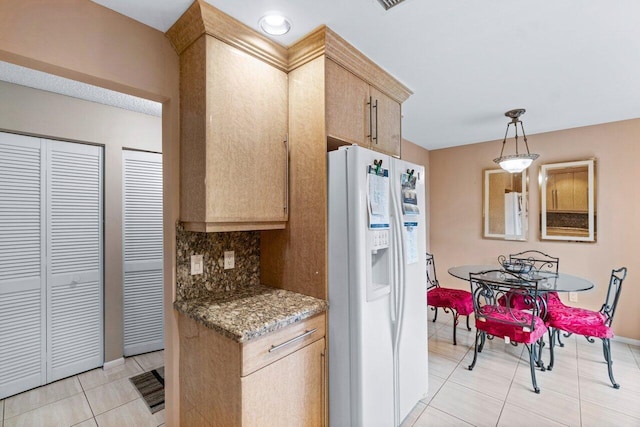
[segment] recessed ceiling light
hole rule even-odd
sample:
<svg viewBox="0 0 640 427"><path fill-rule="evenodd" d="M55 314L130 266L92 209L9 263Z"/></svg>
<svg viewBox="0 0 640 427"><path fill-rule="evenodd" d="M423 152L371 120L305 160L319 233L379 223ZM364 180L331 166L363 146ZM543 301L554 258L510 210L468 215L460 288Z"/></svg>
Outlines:
<svg viewBox="0 0 640 427"><path fill-rule="evenodd" d="M289 20L281 14L273 13L269 13L264 16L260 19L258 24L260 29L265 33L271 35L283 35L287 33L291 28L291 24Z"/></svg>

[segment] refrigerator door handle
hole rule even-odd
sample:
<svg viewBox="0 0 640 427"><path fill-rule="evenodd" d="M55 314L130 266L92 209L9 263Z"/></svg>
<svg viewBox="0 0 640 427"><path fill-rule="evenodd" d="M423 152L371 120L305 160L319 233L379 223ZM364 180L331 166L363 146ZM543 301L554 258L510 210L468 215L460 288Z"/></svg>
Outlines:
<svg viewBox="0 0 640 427"><path fill-rule="evenodd" d="M395 248L394 265L398 265L397 272L394 278L393 291L392 306L396 313L396 318L393 327L393 359L394 381L394 426L398 427L400 424L400 399L399 395L400 391L399 372L399 340L402 329L403 317L404 295L404 243L402 225L402 212L398 203L398 196L396 187L392 182L391 192L392 206L394 213L394 236Z"/></svg>

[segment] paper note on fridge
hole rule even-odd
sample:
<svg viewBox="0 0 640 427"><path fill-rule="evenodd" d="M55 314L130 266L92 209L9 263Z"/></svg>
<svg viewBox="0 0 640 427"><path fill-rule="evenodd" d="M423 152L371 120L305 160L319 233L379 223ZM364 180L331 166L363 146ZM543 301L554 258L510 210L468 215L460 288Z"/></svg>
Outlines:
<svg viewBox="0 0 640 427"><path fill-rule="evenodd" d="M369 166L368 175L368 192L369 228L389 228L389 201L390 187L388 169L381 169Z"/></svg>
<svg viewBox="0 0 640 427"><path fill-rule="evenodd" d="M416 185L417 179L415 175L411 174L401 174L402 196L402 206L404 215L419 215L418 200L417 196Z"/></svg>
<svg viewBox="0 0 640 427"><path fill-rule="evenodd" d="M417 234L418 228L418 222L405 222L403 227L405 231L405 238L406 264L412 264L418 262L419 258L418 247L418 238Z"/></svg>

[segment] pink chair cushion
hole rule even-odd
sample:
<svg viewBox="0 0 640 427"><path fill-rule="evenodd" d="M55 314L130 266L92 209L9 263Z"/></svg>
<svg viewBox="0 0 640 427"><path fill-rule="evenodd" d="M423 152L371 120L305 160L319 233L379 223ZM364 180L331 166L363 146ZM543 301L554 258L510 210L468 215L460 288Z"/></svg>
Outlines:
<svg viewBox="0 0 640 427"><path fill-rule="evenodd" d="M525 303L523 295L519 294L511 293L510 301L513 308L520 310L526 310L531 308L529 304ZM562 302L558 296L557 292L548 292L547 295L547 305L549 309L555 307L566 307ZM498 303L503 306L506 306L506 296L502 296L498 299Z"/></svg>
<svg viewBox="0 0 640 427"><path fill-rule="evenodd" d="M473 313L473 304L471 292L465 290L437 287L435 287L427 292L427 305L436 307L447 308L453 308L461 315L468 315Z"/></svg>
<svg viewBox="0 0 640 427"><path fill-rule="evenodd" d="M531 325L531 314L517 309L510 310L500 306L485 306L480 309L480 312L486 314L489 318L484 318L480 317L476 318L476 328L487 333L487 334L502 338L508 336L511 341L528 344L537 341L547 330L545 323L540 317L535 316L533 332L520 326L501 322L501 320L508 322L514 322L514 316L521 322Z"/></svg>
<svg viewBox="0 0 640 427"><path fill-rule="evenodd" d="M549 292L547 295L547 302L549 309L553 308L554 307L566 307L566 306L561 300L557 292Z"/></svg>
<svg viewBox="0 0 640 427"><path fill-rule="evenodd" d="M564 306L550 310L547 316L547 324L551 327L556 328L571 333L597 338L613 338L614 334L611 328L605 324L607 317L599 312L580 308Z"/></svg>

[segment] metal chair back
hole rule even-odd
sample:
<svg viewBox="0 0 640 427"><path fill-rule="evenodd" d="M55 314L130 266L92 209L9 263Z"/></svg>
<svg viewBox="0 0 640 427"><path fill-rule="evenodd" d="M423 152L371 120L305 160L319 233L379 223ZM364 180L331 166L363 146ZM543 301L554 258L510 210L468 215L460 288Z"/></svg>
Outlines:
<svg viewBox="0 0 640 427"><path fill-rule="evenodd" d="M621 268L612 270L606 299L600 310L607 318L606 325L610 327L617 307L622 287L622 284L627 274L627 267L621 267Z"/></svg>
<svg viewBox="0 0 640 427"><path fill-rule="evenodd" d="M539 280L529 279L517 274L500 270L493 270L470 274L471 293L473 297L474 313L477 321L493 321L520 328L531 333L535 328L535 316L542 317L546 314L546 301L541 296L539 290ZM511 299L522 299L528 307L527 311L514 308ZM500 298L504 298L505 304L499 304Z"/></svg>
<svg viewBox="0 0 640 427"><path fill-rule="evenodd" d="M426 252L426 267L427 291L435 287L440 287L436 274L435 262L433 254Z"/></svg>
<svg viewBox="0 0 640 427"><path fill-rule="evenodd" d="M559 258L551 256L538 250L529 250L518 253L509 255L509 261L512 263L523 263L531 265L536 271L549 271L557 274L559 266Z"/></svg>

